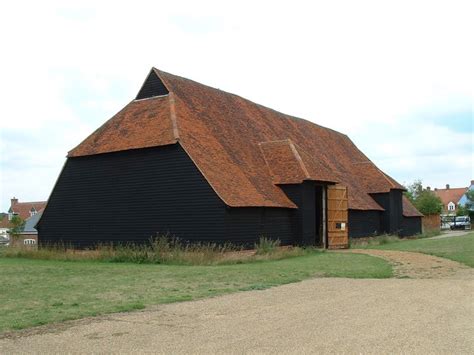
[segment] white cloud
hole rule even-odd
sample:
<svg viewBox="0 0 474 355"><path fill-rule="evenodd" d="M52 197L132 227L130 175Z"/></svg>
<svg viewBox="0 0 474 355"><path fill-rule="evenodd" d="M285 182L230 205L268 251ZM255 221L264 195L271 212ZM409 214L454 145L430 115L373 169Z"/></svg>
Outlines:
<svg viewBox="0 0 474 355"><path fill-rule="evenodd" d="M98 2L27 1L0 4L0 29L2 36L2 55L0 59L0 93L2 109L1 140L1 209L5 210L12 194L24 200L47 198L67 152L130 100L136 93L150 67L154 66L240 95L283 112L306 118L346 133L384 170L402 182L420 178L434 186L465 184L473 177L472 123L465 136L440 121L430 121L434 114L448 118L459 112L472 121L473 84L471 22L472 4L468 1L242 1L232 3L219 1L130 1ZM440 169L449 160L449 169Z"/></svg>

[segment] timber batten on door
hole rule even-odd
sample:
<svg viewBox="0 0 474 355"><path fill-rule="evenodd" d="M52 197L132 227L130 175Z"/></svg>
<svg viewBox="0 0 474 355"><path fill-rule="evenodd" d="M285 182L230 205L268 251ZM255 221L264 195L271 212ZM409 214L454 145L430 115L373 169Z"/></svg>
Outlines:
<svg viewBox="0 0 474 355"><path fill-rule="evenodd" d="M328 238L328 242L327 244L328 248L333 249L348 248L348 194L346 186L338 185L329 185L327 188L327 218Z"/></svg>

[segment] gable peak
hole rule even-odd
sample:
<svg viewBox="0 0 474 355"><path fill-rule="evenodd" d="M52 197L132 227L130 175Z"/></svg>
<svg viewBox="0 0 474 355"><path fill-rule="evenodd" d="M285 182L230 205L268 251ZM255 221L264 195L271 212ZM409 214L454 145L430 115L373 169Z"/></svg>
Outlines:
<svg viewBox="0 0 474 355"><path fill-rule="evenodd" d="M160 96L164 96L170 94L168 89L159 76L156 69L152 68L149 73L137 95L135 100L145 99Z"/></svg>

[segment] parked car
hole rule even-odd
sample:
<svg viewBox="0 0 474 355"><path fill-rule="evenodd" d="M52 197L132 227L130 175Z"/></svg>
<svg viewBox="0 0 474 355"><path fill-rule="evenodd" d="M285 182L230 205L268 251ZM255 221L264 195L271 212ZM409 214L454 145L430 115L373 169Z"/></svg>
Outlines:
<svg viewBox="0 0 474 355"><path fill-rule="evenodd" d="M454 221L450 223L450 229L452 230L459 229L470 230L471 228L471 221L469 216L458 216L456 217L455 217Z"/></svg>

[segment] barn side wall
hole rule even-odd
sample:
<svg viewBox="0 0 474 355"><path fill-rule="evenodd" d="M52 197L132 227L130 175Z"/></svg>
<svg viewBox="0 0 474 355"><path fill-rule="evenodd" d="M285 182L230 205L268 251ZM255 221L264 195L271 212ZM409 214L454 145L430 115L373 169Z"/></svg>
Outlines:
<svg viewBox="0 0 474 355"><path fill-rule="evenodd" d="M177 144L163 147L142 149L72 158L68 159L53 191L38 226L40 244L61 242L75 246L84 247L105 242L144 242L158 233L168 233L184 239L219 242L225 238L225 206L181 147Z"/></svg>
<svg viewBox="0 0 474 355"><path fill-rule="evenodd" d="M403 194L402 190L390 190L390 220L391 218L390 227L390 233L397 234L401 233L404 227L403 222L403 205L402 200Z"/></svg>
<svg viewBox="0 0 474 355"><path fill-rule="evenodd" d="M294 244L297 227L296 209L280 208L230 208L223 203L183 149L178 145L151 148L73 158L68 159L48 202L48 206L39 223L39 244L52 244L60 242L77 247L88 247L99 243L120 242L146 242L158 233L171 235L190 241L243 244L251 247L262 236L280 240L283 245Z"/></svg>
<svg viewBox="0 0 474 355"><path fill-rule="evenodd" d="M245 246L251 247L262 237L275 240L279 239L282 245L293 245L295 242L295 236L297 233L297 212L295 209L279 208L257 208L249 207L247 208L227 208L225 217L226 229L225 236L232 240L237 240Z"/></svg>
<svg viewBox="0 0 474 355"><path fill-rule="evenodd" d="M381 232L381 220L382 216L380 211L371 211L353 210L349 210L349 237L352 238L368 237L380 234Z"/></svg>
<svg viewBox="0 0 474 355"><path fill-rule="evenodd" d="M403 217L402 228L400 234L402 237L415 235L416 234L420 234L422 231L422 218L420 217Z"/></svg>
<svg viewBox="0 0 474 355"><path fill-rule="evenodd" d="M290 184L280 185L280 188L283 190L290 200L298 206L293 219L293 230L295 234L294 244L299 245L313 245L322 243L321 236L319 236L318 223L319 216L317 211L318 205L321 209L321 204L316 202L317 193L316 192L316 185L314 181L305 181L300 184Z"/></svg>
<svg viewBox="0 0 474 355"><path fill-rule="evenodd" d="M403 227L402 204L402 190L391 190L387 193L375 193L370 196L385 210L381 214L381 222L380 231L381 233L396 234L400 233Z"/></svg>

